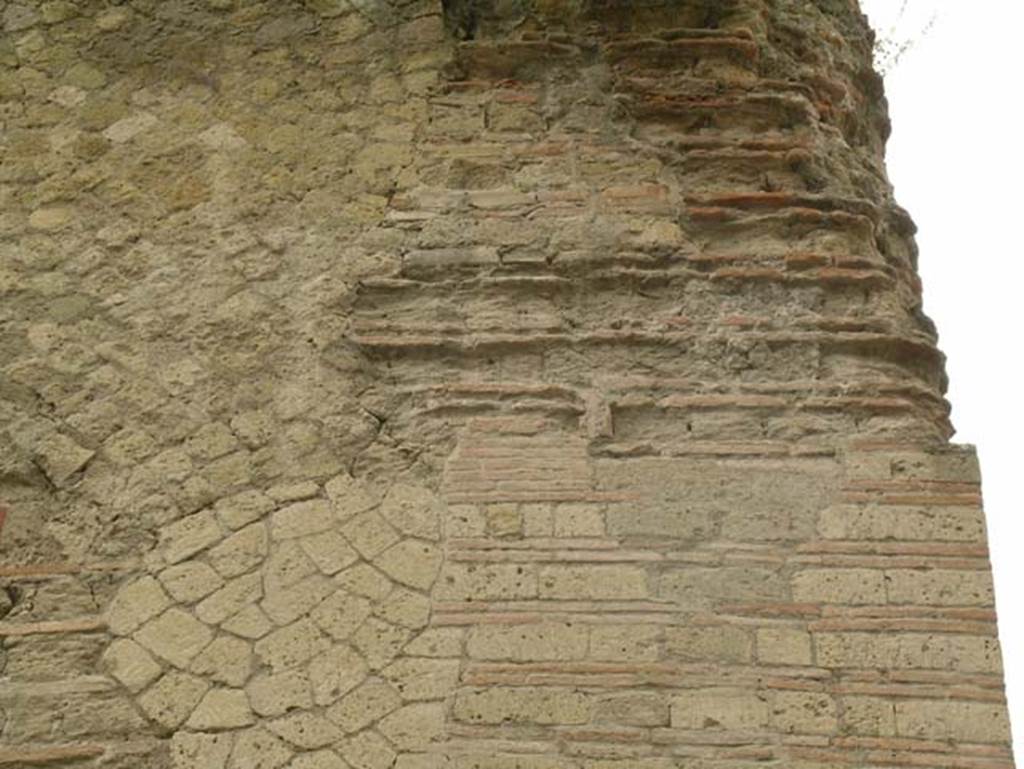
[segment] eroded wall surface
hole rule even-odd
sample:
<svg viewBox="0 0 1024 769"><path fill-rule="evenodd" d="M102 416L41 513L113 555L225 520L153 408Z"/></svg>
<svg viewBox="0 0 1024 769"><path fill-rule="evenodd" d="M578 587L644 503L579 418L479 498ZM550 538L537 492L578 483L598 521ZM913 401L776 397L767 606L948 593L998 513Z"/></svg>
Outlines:
<svg viewBox="0 0 1024 769"><path fill-rule="evenodd" d="M0 765L169 769L654 769L1012 768L978 471L972 450L950 445L941 353L920 304L912 223L893 202L881 159L888 124L865 21L847 0L393 0L132 0L120 3L17 0L0 7Z"/></svg>

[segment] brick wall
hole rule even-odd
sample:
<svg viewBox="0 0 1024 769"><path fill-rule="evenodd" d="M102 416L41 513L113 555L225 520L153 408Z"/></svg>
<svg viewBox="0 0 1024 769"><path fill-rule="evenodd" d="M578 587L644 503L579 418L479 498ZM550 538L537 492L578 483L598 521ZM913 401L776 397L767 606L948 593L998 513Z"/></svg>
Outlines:
<svg viewBox="0 0 1024 769"><path fill-rule="evenodd" d="M879 78L870 70L870 35L854 4L779 0L526 1L399 0L40 2L0 2L0 554L0 766L208 769L833 769L1013 769L978 471L973 450L951 445L942 356L922 307L911 220L894 204L882 157L888 126Z"/></svg>

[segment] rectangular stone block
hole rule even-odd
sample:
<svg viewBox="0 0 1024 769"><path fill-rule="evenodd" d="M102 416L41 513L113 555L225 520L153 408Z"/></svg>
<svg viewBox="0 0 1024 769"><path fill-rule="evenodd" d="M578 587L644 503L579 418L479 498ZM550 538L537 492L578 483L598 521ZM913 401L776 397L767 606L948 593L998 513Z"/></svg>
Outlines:
<svg viewBox="0 0 1024 769"><path fill-rule="evenodd" d="M535 662L585 659L588 647L588 627L580 624L543 622L535 624L489 624L477 626L471 629L467 643L467 652L472 659L505 660L521 662Z"/></svg>
<svg viewBox="0 0 1024 769"><path fill-rule="evenodd" d="M639 567L612 565L557 565L541 567L539 574L539 594L541 598L569 600L617 600L642 599L648 597L647 578L645 570Z"/></svg>
<svg viewBox="0 0 1024 769"><path fill-rule="evenodd" d="M482 690L462 690L456 694L453 711L454 718L458 721L480 724L518 724L569 725L586 723L590 720L591 707L588 697L583 693L562 689L527 687L523 688L496 687Z"/></svg>
<svg viewBox="0 0 1024 769"><path fill-rule="evenodd" d="M733 663L742 663L751 661L753 644L749 632L742 628L729 625L719 625L706 627L667 627L665 633L667 655L687 661L715 661Z"/></svg>
<svg viewBox="0 0 1024 769"><path fill-rule="evenodd" d="M984 673L997 673L1001 671L1001 659L998 641L994 638L970 636L910 633L892 634L854 632L850 633L826 633L814 634L818 663L821 667L868 669L926 669Z"/></svg>
<svg viewBox="0 0 1024 769"><path fill-rule="evenodd" d="M712 731L717 730L743 731L764 729L768 725L770 718L770 708L768 699L764 694L744 688L707 688L687 691L673 697L671 708L671 727L679 729Z"/></svg>
<svg viewBox="0 0 1024 769"><path fill-rule="evenodd" d="M886 586L885 575L882 570L862 569L810 569L797 573L792 580L793 601L804 603L863 604L884 604L886 600Z"/></svg>
<svg viewBox="0 0 1024 769"><path fill-rule="evenodd" d="M820 515L817 530L820 535L828 539L880 541L885 540L972 542L984 542L986 530L983 511L980 506L933 506L928 507L892 506L869 503L865 504L840 504L827 507Z"/></svg>
<svg viewBox="0 0 1024 769"><path fill-rule="evenodd" d="M1010 739L1009 725L1006 708L1003 703L989 703L949 700L898 700L895 704L896 731L898 736L934 740L955 740L965 742L994 743L1008 743Z"/></svg>
<svg viewBox="0 0 1024 769"><path fill-rule="evenodd" d="M667 570L658 581L658 597L678 602L681 608L694 609L707 609L724 602L770 602L787 600L789 591L784 579L775 571L764 567L724 566L719 568L691 567Z"/></svg>
<svg viewBox="0 0 1024 769"><path fill-rule="evenodd" d="M964 606L991 607L994 603L991 571L969 571L933 569L924 571L912 570L890 570L886 572L888 583L888 601L893 604L907 604L937 606Z"/></svg>
<svg viewBox="0 0 1024 769"><path fill-rule="evenodd" d="M629 662L652 661L659 659L664 628L658 625L633 625L618 624L592 627L590 635L590 657L595 660Z"/></svg>

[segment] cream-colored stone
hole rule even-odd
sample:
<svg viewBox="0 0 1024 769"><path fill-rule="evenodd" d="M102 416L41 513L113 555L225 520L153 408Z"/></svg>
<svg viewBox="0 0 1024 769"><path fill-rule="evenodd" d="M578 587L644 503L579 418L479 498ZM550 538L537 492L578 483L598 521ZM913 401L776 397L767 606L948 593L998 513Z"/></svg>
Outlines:
<svg viewBox="0 0 1024 769"><path fill-rule="evenodd" d="M491 624L477 625L470 630L467 646L467 653L472 659L505 660L519 662L574 660L583 660L587 655L589 639L589 628L584 624L543 622L519 625Z"/></svg>
<svg viewBox="0 0 1024 769"><path fill-rule="evenodd" d="M274 501L261 492L250 490L219 500L214 507L216 514L223 524L230 529L235 530L260 519L274 508Z"/></svg>
<svg viewBox="0 0 1024 769"><path fill-rule="evenodd" d="M260 662L271 667L274 672L278 672L301 666L313 657L326 651L330 646L328 639L320 632L312 621L307 618L303 618L273 632L256 642L254 649Z"/></svg>
<svg viewBox="0 0 1024 769"><path fill-rule="evenodd" d="M263 728L257 726L240 732L236 738L227 769L278 769L288 763L295 753L282 740Z"/></svg>
<svg viewBox="0 0 1024 769"><path fill-rule="evenodd" d="M486 505L483 509L486 520L486 530L489 536L496 537L514 537L523 535L523 517L519 505L514 503L505 503Z"/></svg>
<svg viewBox="0 0 1024 769"><path fill-rule="evenodd" d="M304 670L292 669L279 673L258 675L247 684L246 690L252 709L261 716L280 716L294 709L307 709L313 706L312 685L309 677Z"/></svg>
<svg viewBox="0 0 1024 769"><path fill-rule="evenodd" d="M867 604L884 604L886 600L886 591L885 576L883 571L870 569L810 569L799 572L792 579L793 598L796 602L814 603Z"/></svg>
<svg viewBox="0 0 1024 769"><path fill-rule="evenodd" d="M345 570L336 577L336 582L345 589L357 595L365 597L375 601L382 601L393 589L392 583L379 571L370 565L362 563Z"/></svg>
<svg viewBox="0 0 1024 769"><path fill-rule="evenodd" d="M427 542L409 539L401 541L382 553L374 560L374 564L386 574L397 582L419 590L429 590L435 581L443 559L440 549Z"/></svg>
<svg viewBox="0 0 1024 769"><path fill-rule="evenodd" d="M369 669L363 658L347 645L337 644L328 651L314 657L309 664L309 678L312 684L314 702L321 706L331 705L365 679Z"/></svg>
<svg viewBox="0 0 1024 769"><path fill-rule="evenodd" d="M128 635L141 625L159 614L172 603L158 581L150 576L144 576L129 583L120 589L106 611L106 623L111 632L117 635Z"/></svg>
<svg viewBox="0 0 1024 769"><path fill-rule="evenodd" d="M524 536L537 538L550 537L554 535L554 507L549 504L527 504L522 506Z"/></svg>
<svg viewBox="0 0 1024 769"><path fill-rule="evenodd" d="M249 605L220 624L221 628L226 631L247 639L253 640L261 638L273 629L274 625L258 605Z"/></svg>
<svg viewBox="0 0 1024 769"><path fill-rule="evenodd" d="M265 596L260 606L267 616L276 624L281 625L289 623L307 613L335 591L335 587L329 579L320 574L314 574L289 587L276 587L268 583Z"/></svg>
<svg viewBox="0 0 1024 769"><path fill-rule="evenodd" d="M541 598L571 600L618 600L639 599L648 598L647 575L642 568L630 566L606 565L558 565L541 567L539 574L539 594Z"/></svg>
<svg viewBox="0 0 1024 769"><path fill-rule="evenodd" d="M335 525L335 516L332 508L328 501L320 499L312 499L292 504L274 513L271 518L271 536L276 540L282 540L303 537L327 531Z"/></svg>
<svg viewBox="0 0 1024 769"><path fill-rule="evenodd" d="M224 585L224 579L207 564L200 561L186 561L167 568L160 572L159 578L164 587L173 598L180 603L193 603L203 598Z"/></svg>
<svg viewBox="0 0 1024 769"><path fill-rule="evenodd" d="M151 128L159 122L157 118L150 113L142 111L113 123L103 131L103 136L113 143L118 144L124 143Z"/></svg>
<svg viewBox="0 0 1024 769"><path fill-rule="evenodd" d="M384 717L377 726L381 734L401 751L423 750L432 742L439 741L445 731L445 711L443 703L438 702L430 703L422 702L407 705Z"/></svg>
<svg viewBox="0 0 1024 769"><path fill-rule="evenodd" d="M442 526L447 537L456 538L466 537L467 538L485 536L487 528L487 522L481 507L474 505L447 505Z"/></svg>
<svg viewBox="0 0 1024 769"><path fill-rule="evenodd" d="M826 693L797 691L799 692L776 692L772 700L771 725L781 733L831 735L836 733L838 726L836 702Z"/></svg>
<svg viewBox="0 0 1024 769"><path fill-rule="evenodd" d="M556 507L553 514L553 536L560 537L598 538L605 536L605 528L602 508L594 505L562 504Z"/></svg>
<svg viewBox="0 0 1024 769"><path fill-rule="evenodd" d="M363 623L351 637L350 642L366 660L371 669L378 670L386 665L397 656L412 635L411 631L373 617Z"/></svg>
<svg viewBox="0 0 1024 769"><path fill-rule="evenodd" d="M404 653L414 657L453 658L461 656L465 632L462 628L442 627L432 627L424 630L409 642L403 649Z"/></svg>
<svg viewBox="0 0 1024 769"><path fill-rule="evenodd" d="M344 761L335 753L329 750L320 750L312 752L300 754L293 759L288 765L287 769L350 769L349 765Z"/></svg>
<svg viewBox="0 0 1024 769"><path fill-rule="evenodd" d="M316 565L307 555L299 543L295 541L287 541L276 546L262 569L268 591L285 589L318 572Z"/></svg>
<svg viewBox="0 0 1024 769"><path fill-rule="evenodd" d="M261 523L254 523L239 530L211 549L207 555L209 562L218 573L224 577L229 578L243 574L261 563L268 551L268 541L266 527Z"/></svg>
<svg viewBox="0 0 1024 769"><path fill-rule="evenodd" d="M435 600L448 601L493 600L514 600L538 597L537 568L531 564L524 565L508 564L468 564L448 561L443 566L433 593Z"/></svg>
<svg viewBox="0 0 1024 769"><path fill-rule="evenodd" d="M795 665L800 666L812 664L811 636L807 631L797 628L772 627L757 629L757 655L760 662L773 665Z"/></svg>
<svg viewBox="0 0 1024 769"><path fill-rule="evenodd" d="M325 486L325 492L332 503L336 514L340 521L344 521L359 513L365 512L380 505L380 496L365 481L353 479L349 474L343 473L330 480Z"/></svg>
<svg viewBox="0 0 1024 769"><path fill-rule="evenodd" d="M133 637L138 643L159 657L180 668L186 668L194 657L208 645L213 637L213 632L205 625L197 620L189 613L177 608L171 608L157 618L150 621L135 633Z"/></svg>
<svg viewBox="0 0 1024 769"><path fill-rule="evenodd" d="M300 539L300 544L303 550L323 574L333 575L357 562L359 558L358 554L339 533L332 531L326 531Z"/></svg>
<svg viewBox="0 0 1024 769"><path fill-rule="evenodd" d="M204 731L214 731L244 727L252 724L254 720L245 692L239 689L218 689L208 691L187 720L186 725L192 729Z"/></svg>
<svg viewBox="0 0 1024 769"><path fill-rule="evenodd" d="M429 620L431 609L431 602L428 596L400 587L395 589L381 602L374 607L374 615L390 623L406 628L416 630L425 627Z"/></svg>
<svg viewBox="0 0 1024 769"><path fill-rule="evenodd" d="M397 531L376 511L371 511L354 516L343 525L341 531L350 544L366 559L372 559L399 541L400 537Z"/></svg>
<svg viewBox="0 0 1024 769"><path fill-rule="evenodd" d="M373 731L364 731L350 738L342 743L339 752L351 765L355 769L390 769L394 766L397 759L397 755L389 743L380 735Z"/></svg>
<svg viewBox="0 0 1024 769"><path fill-rule="evenodd" d="M111 675L132 692L140 691L160 675L161 667L146 650L130 639L120 638L112 643L103 654L102 662Z"/></svg>
<svg viewBox="0 0 1024 769"><path fill-rule="evenodd" d="M397 483L389 489L380 506L380 513L389 523L405 536L429 540L437 540L440 535L440 524L443 514L443 503L433 492L428 489L407 484Z"/></svg>
<svg viewBox="0 0 1024 769"><path fill-rule="evenodd" d="M250 644L245 641L229 636L222 636L215 639L200 652L191 663L190 671L213 681L233 687L243 686L252 671L252 652Z"/></svg>
<svg viewBox="0 0 1024 769"><path fill-rule="evenodd" d="M623 726L660 727L669 725L669 695L660 693L639 693L605 696L595 704L594 720L598 723L605 723Z"/></svg>
<svg viewBox="0 0 1024 769"><path fill-rule="evenodd" d="M279 503L291 502L310 499L319 495L320 491L320 487L313 481L300 481L276 485L267 490L267 495Z"/></svg>
<svg viewBox="0 0 1024 769"><path fill-rule="evenodd" d="M590 655L594 660L628 662L654 661L660 658L665 629L658 625L633 625L609 625L595 626L591 629L590 642Z"/></svg>
<svg viewBox="0 0 1024 769"><path fill-rule="evenodd" d="M225 535L212 511L204 510L184 518L160 529L160 547L168 564L174 564L184 560L218 542Z"/></svg>
<svg viewBox="0 0 1024 769"><path fill-rule="evenodd" d="M671 724L673 728L693 730L719 730L742 731L763 729L769 724L770 708L767 699L762 693L747 689L715 688L705 688L686 691L673 697L671 707Z"/></svg>
<svg viewBox="0 0 1024 769"><path fill-rule="evenodd" d="M209 683L187 673L171 672L166 674L142 694L137 701L145 714L159 725L167 729L174 729L183 723L210 687Z"/></svg>
<svg viewBox="0 0 1024 769"><path fill-rule="evenodd" d="M231 735L222 733L209 734L179 731L170 738L170 750L173 769L224 769L232 749L233 739Z"/></svg>
<svg viewBox="0 0 1024 769"><path fill-rule="evenodd" d="M443 699L456 688L460 673L460 662L456 660L403 657L390 664L381 672L381 676L390 682L405 701L436 700Z"/></svg>
<svg viewBox="0 0 1024 769"><path fill-rule="evenodd" d="M457 692L452 714L457 721L478 724L519 724L570 725L587 723L591 715L591 707L587 695L582 692L552 688L494 687L487 689L472 690L464 689Z"/></svg>
<svg viewBox="0 0 1024 769"><path fill-rule="evenodd" d="M665 647L668 654L673 657L688 661L715 661L736 663L749 662L753 652L753 646L750 634L743 628L730 625L717 625L713 626L673 626L665 629Z"/></svg>
<svg viewBox="0 0 1024 769"><path fill-rule="evenodd" d="M199 619L208 624L218 624L242 611L245 607L259 600L263 595L261 574L253 573L234 578L221 588L200 602L196 607L196 615Z"/></svg>
<svg viewBox="0 0 1024 769"><path fill-rule="evenodd" d="M294 746L306 750L326 747L340 739L342 734L339 728L322 716L307 711L287 715L269 722L266 728Z"/></svg>
<svg viewBox="0 0 1024 769"><path fill-rule="evenodd" d="M379 679L370 679L346 695L336 703L327 709L326 714L329 719L347 733L358 732L401 706L402 700L398 691L390 684Z"/></svg>
<svg viewBox="0 0 1024 769"><path fill-rule="evenodd" d="M311 611L310 617L322 630L337 640L344 640L353 634L356 630L372 613L373 605L368 599L349 593L343 590L338 590L324 600Z"/></svg>
<svg viewBox="0 0 1024 769"><path fill-rule="evenodd" d="M889 602L893 604L908 604L917 605L991 607L994 603L992 578L990 571L973 571L942 569L931 569L923 571L906 569L894 569L886 572Z"/></svg>
<svg viewBox="0 0 1024 769"><path fill-rule="evenodd" d="M919 739L967 742L1009 744L1010 732L1006 707L1001 703L979 702L948 700L918 700L904 699L895 701L896 736Z"/></svg>

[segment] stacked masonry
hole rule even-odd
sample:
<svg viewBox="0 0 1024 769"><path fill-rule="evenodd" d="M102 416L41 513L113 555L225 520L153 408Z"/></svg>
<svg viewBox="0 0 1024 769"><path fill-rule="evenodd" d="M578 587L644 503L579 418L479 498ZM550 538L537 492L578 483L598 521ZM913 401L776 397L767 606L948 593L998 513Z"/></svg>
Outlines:
<svg viewBox="0 0 1024 769"><path fill-rule="evenodd" d="M974 451L951 445L942 358L921 305L912 223L893 203L881 160L887 124L865 23L851 4L785 0L466 0L150 3L139 0L107 8L7 2L0 11L13 44L0 50L4 158L0 322L13 330L0 370L0 503L0 767L215 769L1013 769L979 478Z"/></svg>

